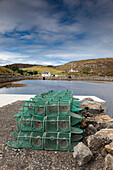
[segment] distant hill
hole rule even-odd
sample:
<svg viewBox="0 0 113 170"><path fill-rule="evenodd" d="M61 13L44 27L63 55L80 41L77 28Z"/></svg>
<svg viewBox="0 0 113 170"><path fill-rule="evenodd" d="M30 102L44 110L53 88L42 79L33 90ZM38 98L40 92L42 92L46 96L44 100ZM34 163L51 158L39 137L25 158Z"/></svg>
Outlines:
<svg viewBox="0 0 113 170"><path fill-rule="evenodd" d="M86 74L96 75L103 76L107 75L108 76L113 76L113 58L102 58L98 59L91 59L87 60L75 61L70 62L63 65L58 66L54 67L56 69L62 71L60 70L68 72L71 68L76 68L80 71L79 72Z"/></svg>
<svg viewBox="0 0 113 170"><path fill-rule="evenodd" d="M54 66L47 66L37 65L39 66L35 66L26 68L22 68L22 70L33 71L37 71L39 75L40 74L41 74L46 71L50 72L52 75L59 74L63 73L62 74L65 72L63 71L61 71L54 68Z"/></svg>
<svg viewBox="0 0 113 170"><path fill-rule="evenodd" d="M46 66L40 65L24 64L20 64L20 63L4 66L6 67L13 66L17 66L19 69L31 71L36 71L41 75L44 71L48 71L52 74L54 75L57 74L69 74L67 75L73 74L77 76L113 76L113 58L101 58L97 59L90 59L86 60L74 61L67 63L63 65L55 66L50 65ZM79 72L77 73L69 73L69 71L71 68L75 68L78 69Z"/></svg>
<svg viewBox="0 0 113 170"><path fill-rule="evenodd" d="M2 66L0 66L0 75L15 75L15 73L11 70Z"/></svg>
<svg viewBox="0 0 113 170"><path fill-rule="evenodd" d="M17 66L20 70L20 68L24 68L36 66L38 65L28 64L16 63L12 64L3 66L7 68L11 66Z"/></svg>

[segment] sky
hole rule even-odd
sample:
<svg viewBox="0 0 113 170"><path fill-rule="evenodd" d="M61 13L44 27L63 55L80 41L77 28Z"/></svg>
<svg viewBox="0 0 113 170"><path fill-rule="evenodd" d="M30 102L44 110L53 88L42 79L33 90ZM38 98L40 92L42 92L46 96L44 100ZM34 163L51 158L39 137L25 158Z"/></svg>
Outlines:
<svg viewBox="0 0 113 170"><path fill-rule="evenodd" d="M8 64L17 63L39 64L46 65L60 65L72 61L97 58L113 57L113 0L0 0L0 65L4 65Z"/></svg>

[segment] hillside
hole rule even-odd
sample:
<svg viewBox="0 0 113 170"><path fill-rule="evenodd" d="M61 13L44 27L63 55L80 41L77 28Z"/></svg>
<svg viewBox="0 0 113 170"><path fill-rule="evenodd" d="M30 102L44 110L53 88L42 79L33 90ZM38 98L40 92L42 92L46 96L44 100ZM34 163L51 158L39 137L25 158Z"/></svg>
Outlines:
<svg viewBox="0 0 113 170"><path fill-rule="evenodd" d="M79 73L94 75L103 76L107 75L105 76L113 76L113 58L103 58L99 59L92 59L86 60L76 61L70 62L66 64L54 67L56 69L62 71L60 70L68 72L71 68L77 68L79 72Z"/></svg>
<svg viewBox="0 0 113 170"><path fill-rule="evenodd" d="M52 65L46 66L41 65L23 64L15 64L4 66L10 68L14 71L15 68L18 69L16 68L17 66L19 70L21 70L30 72L37 71L39 76L40 75L45 71L49 71L49 72L54 75L59 74L73 75L81 77L88 76L113 76L113 58L101 58L99 59L90 59L86 60L74 61L67 63L63 65L57 66L50 66ZM71 68L75 68L78 69L78 73L69 73L69 71ZM21 75L21 72L20 73Z"/></svg>
<svg viewBox="0 0 113 170"><path fill-rule="evenodd" d="M52 75L59 74L63 73L65 71L61 71L56 69L52 66L45 66L37 65L39 66L35 66L26 68L22 68L22 70L35 71L37 71L39 75L40 74L41 74L45 71L47 71L51 73Z"/></svg>
<svg viewBox="0 0 113 170"><path fill-rule="evenodd" d="M15 73L11 70L2 66L0 66L0 75L15 75Z"/></svg>
<svg viewBox="0 0 113 170"><path fill-rule="evenodd" d="M22 68L26 68L36 66L38 65L28 64L16 63L13 64L7 65L4 66L7 68L11 66L15 66L19 68L19 69Z"/></svg>

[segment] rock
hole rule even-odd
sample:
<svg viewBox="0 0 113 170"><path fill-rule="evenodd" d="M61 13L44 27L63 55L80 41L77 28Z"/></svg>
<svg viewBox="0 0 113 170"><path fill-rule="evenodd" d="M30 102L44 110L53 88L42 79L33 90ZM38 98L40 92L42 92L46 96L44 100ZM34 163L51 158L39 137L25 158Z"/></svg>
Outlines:
<svg viewBox="0 0 113 170"><path fill-rule="evenodd" d="M95 116L94 118L98 125L98 128L99 130L103 128L113 128L113 119L112 119L107 115L97 115L99 116Z"/></svg>
<svg viewBox="0 0 113 170"><path fill-rule="evenodd" d="M0 149L0 153L1 155L3 151L1 150L3 149Z"/></svg>
<svg viewBox="0 0 113 170"><path fill-rule="evenodd" d="M84 119L86 118L84 117L83 116L81 124L81 128L86 128L88 124L88 119Z"/></svg>
<svg viewBox="0 0 113 170"><path fill-rule="evenodd" d="M109 153L105 158L105 165L104 170L113 170L113 155L112 157Z"/></svg>
<svg viewBox="0 0 113 170"><path fill-rule="evenodd" d="M113 129L113 119L111 118L107 115L94 115L91 117L83 117L81 124L81 128L87 128L89 124L91 124L99 131L102 129L108 128L109 129ZM85 116L85 113L84 114Z"/></svg>
<svg viewBox="0 0 113 170"><path fill-rule="evenodd" d="M77 160L77 164L80 166L82 166L88 162L90 161L93 156L92 152L90 150L86 145L81 142L76 146L74 148L73 157Z"/></svg>
<svg viewBox="0 0 113 170"><path fill-rule="evenodd" d="M95 134L95 135L99 136L105 139L106 138L110 140L113 140L113 129L102 129Z"/></svg>
<svg viewBox="0 0 113 170"><path fill-rule="evenodd" d="M90 123L86 129L88 137L90 135L91 135L95 134L97 131L97 129L91 124Z"/></svg>
<svg viewBox="0 0 113 170"><path fill-rule="evenodd" d="M101 130L97 132L93 135L89 136L87 139L88 147L91 149L97 151L95 150L100 150L101 148L107 144L109 144L113 139L113 129L101 129Z"/></svg>
<svg viewBox="0 0 113 170"><path fill-rule="evenodd" d="M81 128L85 128L90 124L92 124L94 126L97 124L94 118L92 117L86 117L88 118L83 117L81 124Z"/></svg>
<svg viewBox="0 0 113 170"><path fill-rule="evenodd" d="M105 146L106 151L109 152L112 156L113 154L113 142L109 143L111 144Z"/></svg>
<svg viewBox="0 0 113 170"><path fill-rule="evenodd" d="M97 115L99 116L95 116L95 119L97 123L101 123L105 122L109 123L113 123L113 119L111 118L107 115Z"/></svg>
<svg viewBox="0 0 113 170"><path fill-rule="evenodd" d="M101 154L104 158L107 154L107 152L105 148L101 150Z"/></svg>
<svg viewBox="0 0 113 170"><path fill-rule="evenodd" d="M87 97L83 99L82 102L87 101L94 101L92 98L88 97Z"/></svg>
<svg viewBox="0 0 113 170"><path fill-rule="evenodd" d="M102 113L103 110L102 109L101 103L100 103L96 101L91 101L88 100L81 102L81 106L89 112L94 115Z"/></svg>
<svg viewBox="0 0 113 170"><path fill-rule="evenodd" d="M102 144L104 141L101 137L93 135L92 135L88 137L87 141L88 147L94 151L97 151L99 149L101 149L99 148L103 145Z"/></svg>

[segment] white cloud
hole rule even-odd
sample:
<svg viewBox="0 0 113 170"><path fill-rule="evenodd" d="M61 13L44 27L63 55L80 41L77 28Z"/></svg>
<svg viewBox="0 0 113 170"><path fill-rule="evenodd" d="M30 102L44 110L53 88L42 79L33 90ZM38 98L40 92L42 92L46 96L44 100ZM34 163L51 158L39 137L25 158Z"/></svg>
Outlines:
<svg viewBox="0 0 113 170"><path fill-rule="evenodd" d="M51 4L46 0L8 0L0 1L0 64L5 64L17 62L41 64L47 63L52 64L64 63L73 60L104 57L113 57L113 21L113 0L97 0L93 1L89 0L84 1L80 0L60 0L64 3L54 3L54 0ZM60 7L61 4L63 4L61 9Z"/></svg>

